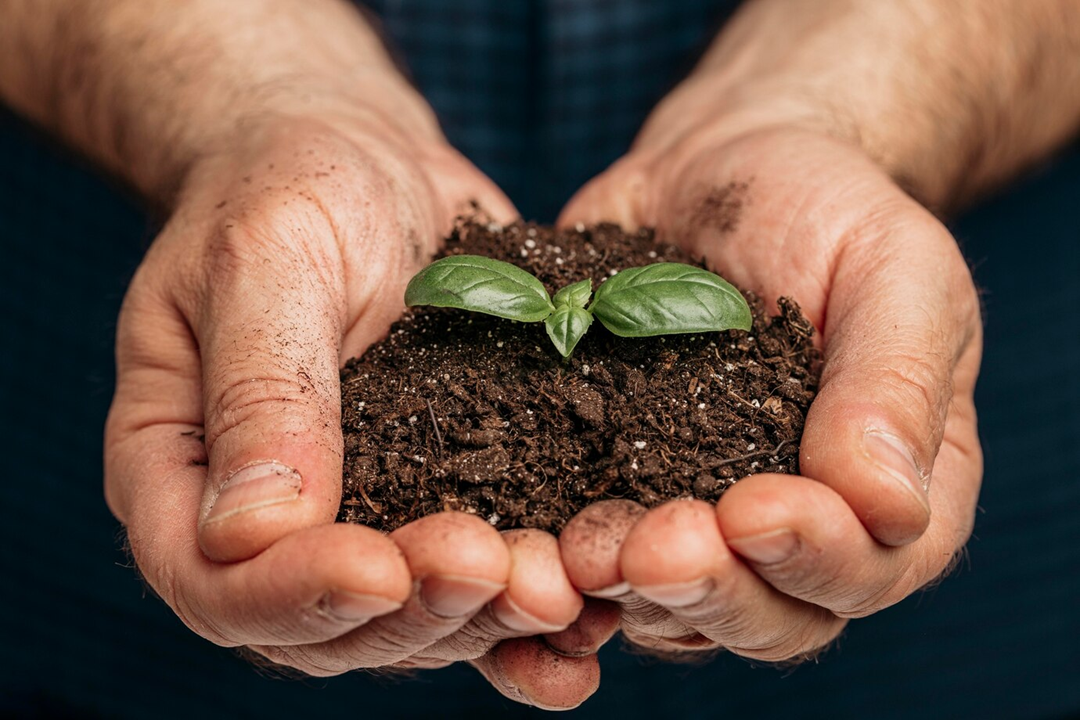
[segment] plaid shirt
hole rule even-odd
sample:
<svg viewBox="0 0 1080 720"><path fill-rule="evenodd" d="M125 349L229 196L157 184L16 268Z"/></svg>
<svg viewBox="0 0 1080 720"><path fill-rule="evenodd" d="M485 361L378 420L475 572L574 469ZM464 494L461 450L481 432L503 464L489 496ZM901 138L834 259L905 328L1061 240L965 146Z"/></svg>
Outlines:
<svg viewBox="0 0 1080 720"><path fill-rule="evenodd" d="M378 0L364 4L381 19L386 39L438 115L451 142L483 170L508 194L526 218L551 222L574 191L624 153L650 110L690 69L736 4L735 0L431 0Z"/></svg>

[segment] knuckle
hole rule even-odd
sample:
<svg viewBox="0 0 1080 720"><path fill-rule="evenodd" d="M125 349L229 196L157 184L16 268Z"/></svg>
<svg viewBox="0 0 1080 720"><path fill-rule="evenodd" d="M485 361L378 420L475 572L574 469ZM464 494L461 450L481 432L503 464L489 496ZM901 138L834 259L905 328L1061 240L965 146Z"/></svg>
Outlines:
<svg viewBox="0 0 1080 720"><path fill-rule="evenodd" d="M300 658L319 663L324 670L345 671L360 668L373 668L386 666L403 661L419 650L432 644L436 640L413 622L378 618L359 630L344 636L328 650L320 652L318 658L303 651Z"/></svg>
<svg viewBox="0 0 1080 720"><path fill-rule="evenodd" d="M883 583L838 609L834 610L835 614L844 618L858 618L865 617L898 603L917 591L929 588L944 580L962 561L965 555L963 539L954 542L950 539L928 540L911 549L914 554L901 570Z"/></svg>
<svg viewBox="0 0 1080 720"><path fill-rule="evenodd" d="M232 273L283 259L300 262L319 256L325 249L324 238L334 238L334 224L332 218L321 203L311 197L292 191L271 191L263 194L258 202L246 204L235 213L220 221L207 240L208 271L220 273L221 279L228 279Z"/></svg>
<svg viewBox="0 0 1080 720"><path fill-rule="evenodd" d="M734 653L743 657L768 663L799 664L816 658L835 641L846 625L846 620L841 620L826 611L819 611L806 621L794 625L768 643L755 647L727 647Z"/></svg>
<svg viewBox="0 0 1080 720"><path fill-rule="evenodd" d="M620 627L624 634L634 634L647 637L677 637L693 634L693 630L684 622L676 617L667 609L632 593L619 601L622 606Z"/></svg>
<svg viewBox="0 0 1080 720"><path fill-rule="evenodd" d="M713 588L704 599L695 605L680 608L673 613L680 621L690 627L698 629L710 637L729 637L745 632L747 627L747 619L737 599L739 582L733 578L733 573L725 573L713 578Z"/></svg>
<svg viewBox="0 0 1080 720"><path fill-rule="evenodd" d="M458 631L443 638L426 648L419 654L413 657L411 661L426 663L445 663L472 660L480 657L491 651L502 638L491 635L479 630L470 623L465 626Z"/></svg>
<svg viewBox="0 0 1080 720"><path fill-rule="evenodd" d="M837 616L849 619L866 617L899 602L918 589L926 580L919 580L923 572L919 563L910 563L902 570L882 583L869 585L858 592L834 611Z"/></svg>
<svg viewBox="0 0 1080 720"><path fill-rule="evenodd" d="M137 517L127 529L127 544L139 575L148 588L168 606L187 628L218 646L231 647L239 645L222 628L205 613L181 581L174 557L171 553L163 550L162 546L151 537L145 537L140 530L142 526Z"/></svg>
<svg viewBox="0 0 1080 720"><path fill-rule="evenodd" d="M883 379L900 396L896 399L902 403L899 407L914 407L925 417L931 421L935 433L939 434L943 426L947 408L953 394L952 378L944 358L938 353L928 352L926 353L906 353L890 366L882 369Z"/></svg>
<svg viewBox="0 0 1080 720"><path fill-rule="evenodd" d="M631 629L624 629L623 635L627 642L635 646L638 650L668 661L696 660L708 657L708 653L721 649L723 644L690 629L685 635L670 635L636 631Z"/></svg>
<svg viewBox="0 0 1080 720"><path fill-rule="evenodd" d="M310 388L297 376L290 377L287 370L271 357L258 357L224 362L212 378L208 379L209 390L206 411L208 438L215 438L259 415L266 416L292 407L298 404L307 404ZM253 359L258 361L257 367L252 363Z"/></svg>
<svg viewBox="0 0 1080 720"><path fill-rule="evenodd" d="M165 603L185 626L200 636L216 645L224 647L233 647L240 645L230 635L210 614L203 612L196 602L177 580L175 571L169 563L152 561L144 556L140 559L139 553L133 551L138 565L144 577L153 590Z"/></svg>
<svg viewBox="0 0 1080 720"><path fill-rule="evenodd" d="M201 259L197 264L201 292L196 300L208 307L233 302L250 302L255 285L269 292L290 292L298 303L313 293L324 293L341 285L342 277L338 252L336 224L322 203L291 194L287 200L271 196L218 223L209 233ZM298 280L310 277L310 283Z"/></svg>
<svg viewBox="0 0 1080 720"><path fill-rule="evenodd" d="M288 648L277 646L251 646L252 650L277 665L288 667L313 677L331 677L348 672L351 668L329 667L324 663L315 661L303 646L292 646Z"/></svg>
<svg viewBox="0 0 1080 720"><path fill-rule="evenodd" d="M827 602L829 598L850 594L850 581L843 573L836 570L827 562L822 562L824 551L807 543L802 543L798 552L792 557L780 563L767 567L766 576L770 583L788 593L812 602Z"/></svg>
<svg viewBox="0 0 1080 720"><path fill-rule="evenodd" d="M919 574L916 569L910 567L900 574L882 582L867 582L859 579L869 573L879 574L885 572L883 568L869 570L864 567L857 570L820 562L823 551L804 546L793 558L769 569L768 578L770 582L787 593L830 609L836 615L843 618L863 617L874 613L902 599L919 587L911 580Z"/></svg>

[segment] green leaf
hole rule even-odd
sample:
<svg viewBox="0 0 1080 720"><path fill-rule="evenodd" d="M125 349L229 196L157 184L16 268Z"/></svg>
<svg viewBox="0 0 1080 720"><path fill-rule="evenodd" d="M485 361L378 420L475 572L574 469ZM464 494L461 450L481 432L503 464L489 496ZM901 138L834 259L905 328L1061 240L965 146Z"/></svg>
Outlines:
<svg viewBox="0 0 1080 720"><path fill-rule="evenodd" d="M751 326L751 312L745 300L736 288L718 276L703 269L679 263L658 263L624 270L599 285L589 310L613 333L624 337L641 337L670 334L718 331L734 328L748 330Z"/></svg>
<svg viewBox="0 0 1080 720"><path fill-rule="evenodd" d="M543 284L531 274L511 264L481 256L457 255L441 259L424 268L409 282L405 294L406 305L410 307L425 305L456 308L524 322L536 322L544 319L555 310Z"/></svg>
<svg viewBox="0 0 1080 720"><path fill-rule="evenodd" d="M564 358L569 357L581 338L587 331L593 320L593 316L586 309L562 305L544 321L548 336Z"/></svg>
<svg viewBox="0 0 1080 720"><path fill-rule="evenodd" d="M586 279L579 282L564 287L555 294L553 301L556 307L564 306L581 308L585 308L592 294L592 283L591 279Z"/></svg>

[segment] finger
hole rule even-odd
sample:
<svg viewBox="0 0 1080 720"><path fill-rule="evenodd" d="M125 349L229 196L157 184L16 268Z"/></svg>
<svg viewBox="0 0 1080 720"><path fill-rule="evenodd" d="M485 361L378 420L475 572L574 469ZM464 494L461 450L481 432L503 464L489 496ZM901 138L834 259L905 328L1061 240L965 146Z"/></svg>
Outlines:
<svg viewBox="0 0 1080 720"><path fill-rule="evenodd" d="M603 222L612 222L631 230L643 224L653 225L650 203L650 185L647 168L643 162L629 156L619 160L601 174L587 183L568 202L560 214L556 224L560 227L571 227L579 223L587 226Z"/></svg>
<svg viewBox="0 0 1080 720"><path fill-rule="evenodd" d="M619 563L619 556L622 544L627 534L646 511L640 504L627 500L606 500L589 505L569 521L560 535L559 542L562 559L571 583L585 593L593 597L608 598L621 596L630 589L623 579Z"/></svg>
<svg viewBox="0 0 1080 720"><path fill-rule="evenodd" d="M398 611L379 618L351 632L324 643L283 647L259 647L253 648L276 662L294 667L314 676L335 675L359 668L375 668L399 663L459 629L479 610L502 591L509 581L511 560L509 550L497 531L479 518L461 513L441 513L417 520L395 531L391 536L404 553L417 586L406 605Z"/></svg>
<svg viewBox="0 0 1080 720"><path fill-rule="evenodd" d="M568 710L577 707L599 688L600 672L598 660L595 654L578 657L569 657L556 653L538 637L504 640L489 653L470 662L496 689L509 699L548 710Z"/></svg>
<svg viewBox="0 0 1080 720"><path fill-rule="evenodd" d="M535 530L516 530L503 533L513 555L510 587L491 604L489 610L477 616L461 635L470 635L485 644L492 639L522 634L558 633L578 619L584 604L580 594L572 586L563 567L557 540L548 533ZM516 701L551 710L570 709L579 705L597 690L599 683L599 665L595 654L568 657L553 650L541 637L526 637L501 641L483 655L469 660L504 696ZM580 637L578 646L598 641L604 630L597 627L596 619L584 621L588 638Z"/></svg>
<svg viewBox="0 0 1080 720"><path fill-rule="evenodd" d="M583 607L578 617L566 630L545 635L544 639L551 648L560 654L572 657L578 657L595 653L615 635L619 628L621 619L621 609L617 603L593 598L585 598Z"/></svg>
<svg viewBox="0 0 1080 720"><path fill-rule="evenodd" d="M621 610L617 603L585 597L583 609L576 620L565 630L543 636L549 647L559 654L570 657L581 657L595 653L618 632L621 618ZM428 669L445 667L455 661L444 658L436 658L424 655L415 655L395 665L406 669Z"/></svg>
<svg viewBox="0 0 1080 720"><path fill-rule="evenodd" d="M334 521L341 493L341 447L338 349L342 334L344 309L342 269L331 248L334 230L326 216L311 205L294 201L283 214L272 196L254 209L241 210L217 230L196 293L178 293L177 301L191 323L203 360L202 390L209 469L199 523L199 540L208 557L218 561L235 561L255 555L276 540L300 528Z"/></svg>
<svg viewBox="0 0 1080 720"><path fill-rule="evenodd" d="M978 342L979 318L977 298L967 268L952 238L931 216L907 200L896 209L872 218L855 230L836 268L824 333L825 363L819 392L808 413L800 457L801 473L827 484L844 498L875 538L891 546L914 542L928 527L931 514L929 486L954 391L954 374L961 357ZM918 241L921 252L907 252L908 244ZM974 368L960 373L973 384ZM971 392L969 387L956 387L960 393Z"/></svg>
<svg viewBox="0 0 1080 720"><path fill-rule="evenodd" d="M807 656L835 639L846 622L826 610L785 595L767 584L729 551L720 532L714 507L698 500L675 500L650 510L632 529L623 544L620 562L623 575L636 593L666 609L677 619L706 637L741 655L767 661L777 661Z"/></svg>
<svg viewBox="0 0 1080 720"><path fill-rule="evenodd" d="M507 588L457 632L431 645L413 657L414 662L474 660L486 653L500 641L508 638L562 632L578 618L583 606L583 599L570 583L562 564L556 539L548 533L537 530L512 530L501 534L511 554L511 567Z"/></svg>
<svg viewBox="0 0 1080 720"><path fill-rule="evenodd" d="M633 591L623 577L620 560L623 543L631 530L646 511L640 504L626 500L608 500L587 506L567 524L560 536L560 548L564 564L571 582L584 593L593 597L610 599L624 609L620 626L629 641L655 648L658 642L673 643L695 648L701 645L698 633L673 617L670 612Z"/></svg>
<svg viewBox="0 0 1080 720"><path fill-rule="evenodd" d="M205 467L198 462L203 455L202 443L184 431L189 426L164 423L143 428L124 437L112 437L106 464L110 482L127 487L122 500L132 552L143 576L189 628L217 644L229 646L256 643L314 643L345 633L379 615L397 610L409 595L411 579L406 561L392 541L371 529L356 526L330 525L306 529L280 540L254 559L234 564L216 564L204 557L194 532L205 481Z"/></svg>
<svg viewBox="0 0 1080 720"><path fill-rule="evenodd" d="M717 506L718 523L729 546L749 562L757 573L780 591L824 607L843 617L861 617L888 607L936 579L949 568L966 541L973 525L981 462L973 421L962 416L974 410L969 402L967 408L955 404L934 471L936 488L931 496L933 511L929 530L915 542L899 548L881 545L869 534L847 503L835 492L820 483L794 476L760 475L740 481L725 494Z"/></svg>
<svg viewBox="0 0 1080 720"><path fill-rule="evenodd" d="M557 539L549 533L537 530L523 529L504 532L503 537L510 548L513 560L509 587L493 601L491 607L492 615L498 623L514 632L530 634L559 632L569 626L578 616L583 606L583 599L570 582L562 563Z"/></svg>
<svg viewBox="0 0 1080 720"><path fill-rule="evenodd" d="M440 228L443 238L450 231L449 223L459 216L472 214L474 206L496 222L507 224L519 218L519 213L500 188L456 150L446 143L431 150L424 166L432 176L434 185L439 191L440 203L442 207L441 215L444 219L444 227Z"/></svg>

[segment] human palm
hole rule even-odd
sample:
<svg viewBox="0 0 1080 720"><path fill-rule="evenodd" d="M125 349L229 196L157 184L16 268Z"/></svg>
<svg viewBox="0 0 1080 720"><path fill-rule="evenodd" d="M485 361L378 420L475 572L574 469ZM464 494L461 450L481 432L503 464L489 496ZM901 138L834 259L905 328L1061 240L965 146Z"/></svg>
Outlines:
<svg viewBox="0 0 1080 720"><path fill-rule="evenodd" d="M563 213L562 223L614 220L630 226L655 225L660 238L683 246L725 277L773 302L782 294L795 299L819 331L824 360L820 390L809 411L800 452L800 476L762 474L739 481L714 507L699 501L673 501L648 512L628 502L601 503L583 511L565 530L560 541L569 577L584 593L617 600L624 606L623 630L630 640L654 649L677 650L723 647L752 658L776 661L808 656L834 639L849 619L884 609L934 580L950 565L970 534L982 471L973 397L981 350L980 306L967 266L949 232L855 147L819 133L790 127L723 136L715 133L690 134L663 147L638 147L578 193Z"/></svg>
<svg viewBox="0 0 1080 720"><path fill-rule="evenodd" d="M423 518L387 536L368 528L334 523L342 490L339 365L385 334L402 309L402 292L409 277L426 262L458 213L473 200L501 219L515 215L511 205L486 178L443 142L409 142L389 126L328 116L317 121L275 118L252 125L230 149L202 160L191 170L172 217L149 251L126 296L118 327L118 382L106 432L106 489L109 505L126 526L135 560L149 583L192 630L222 646L247 645L275 661L321 676L362 667L431 666L468 659L484 666L486 653L501 639L562 631L577 617L583 602L563 573L555 537L534 530L501 535L482 520L454 512ZM535 647L510 644L495 657L507 663ZM586 657L583 678L596 662Z"/></svg>

